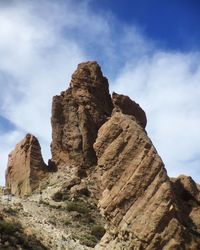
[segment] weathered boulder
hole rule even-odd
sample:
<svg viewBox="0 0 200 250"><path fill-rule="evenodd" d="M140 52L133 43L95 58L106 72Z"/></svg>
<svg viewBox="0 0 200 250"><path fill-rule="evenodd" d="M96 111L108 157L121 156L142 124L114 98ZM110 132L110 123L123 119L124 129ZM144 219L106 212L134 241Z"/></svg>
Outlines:
<svg viewBox="0 0 200 250"><path fill-rule="evenodd" d="M125 115L120 112L114 112L112 116L99 130L97 139L94 145L94 147L98 160L98 164L92 176L95 185L92 191L95 198L98 201L99 207L107 220L108 224L107 232L96 249L144 249L149 250L172 249L199 249L200 245L199 230L195 227L190 228L181 220L180 215L179 208L172 184L168 177L162 161L147 135L134 116Z"/></svg>
<svg viewBox="0 0 200 250"><path fill-rule="evenodd" d="M102 73L99 65L95 62L87 62L79 64L77 69L72 76L72 79L68 90L53 98L51 124L52 122L52 143L51 147L52 153L52 158L59 166L63 163L72 164L86 168L96 163L96 156L93 147L93 143L95 142L98 130L111 114L113 107L108 88L108 82Z"/></svg>
<svg viewBox="0 0 200 250"><path fill-rule="evenodd" d="M125 114L132 115L134 116L140 125L144 128L146 127L147 121L146 115L142 108L137 103L133 101L127 96L115 93L114 91L112 95L112 100L115 108Z"/></svg>
<svg viewBox="0 0 200 250"><path fill-rule="evenodd" d="M20 142L16 146L14 150L9 154L8 163L6 174L6 186L11 189L11 193L17 195L24 196L22 195L30 194L34 190L39 187L40 183L45 176L46 178L47 172L47 168L44 162L42 157L40 145L36 137L28 133L25 138Z"/></svg>
<svg viewBox="0 0 200 250"><path fill-rule="evenodd" d="M200 236L200 189L198 185L196 184L192 178L187 176L182 175L177 178L171 178L173 188L175 196L178 209L179 217L179 219L184 226L192 233Z"/></svg>

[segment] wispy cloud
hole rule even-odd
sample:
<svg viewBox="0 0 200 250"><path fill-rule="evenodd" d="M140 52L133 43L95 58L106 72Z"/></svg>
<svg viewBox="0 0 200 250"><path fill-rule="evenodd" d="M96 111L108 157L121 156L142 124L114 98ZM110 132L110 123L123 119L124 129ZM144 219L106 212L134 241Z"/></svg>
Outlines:
<svg viewBox="0 0 200 250"><path fill-rule="evenodd" d="M97 14L90 9L90 1L39 1L35 1L11 1L1 6L0 13L0 52L1 56L0 65L0 98L1 102L0 115L10 120L15 126L14 131L8 133L4 131L1 135L0 147L1 163L1 174L0 179L3 179L7 155L10 150L28 131L39 137L46 159L49 155L49 144L51 140L51 132L50 121L52 96L67 88L72 73L79 62L87 60L97 60L102 66L104 72L112 83L111 89L127 94L140 103L148 113L148 130L149 134L162 156L171 175L182 173L190 174L200 180L197 166L198 160L184 166L183 162L194 157L197 153L200 140L196 129L200 126L198 106L199 102L198 98L200 89L198 83L200 79L199 53L188 54L167 52L160 51L157 44L145 36L138 27L121 24L112 13L101 13Z"/></svg>
<svg viewBox="0 0 200 250"><path fill-rule="evenodd" d="M196 180L200 181L200 158L195 156L199 154L200 135L198 133L200 125L200 112L199 108L200 102L199 95L200 97L200 53L185 54L181 53L167 53L155 51L154 55L141 58L136 65L127 64L120 76L116 79L114 88L121 92L128 94L139 102L146 111L148 116L148 125L147 129L151 137L163 159L170 175L176 176L182 173L193 176ZM195 158L195 162L191 159Z"/></svg>

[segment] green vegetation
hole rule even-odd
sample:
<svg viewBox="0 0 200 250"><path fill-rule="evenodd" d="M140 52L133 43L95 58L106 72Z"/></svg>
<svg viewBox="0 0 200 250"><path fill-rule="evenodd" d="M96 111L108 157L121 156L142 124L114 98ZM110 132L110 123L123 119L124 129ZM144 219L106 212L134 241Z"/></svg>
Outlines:
<svg viewBox="0 0 200 250"><path fill-rule="evenodd" d="M7 234L11 234L15 232L20 230L21 228L21 227L18 223L8 222L4 220L0 220L0 232L6 233Z"/></svg>
<svg viewBox="0 0 200 250"><path fill-rule="evenodd" d="M72 224L72 223L69 219L65 219L64 224L67 226Z"/></svg>
<svg viewBox="0 0 200 250"><path fill-rule="evenodd" d="M57 202L59 202L63 200L63 193L59 191L55 193L52 197L53 200Z"/></svg>
<svg viewBox="0 0 200 250"><path fill-rule="evenodd" d="M16 221L9 221L5 220L1 217L0 221L0 225L1 241L0 249L9 250L15 250L17 245L21 247L23 248L21 249L38 250L46 250L48 249L39 242L34 235L29 235L28 237L25 233L24 235L21 225Z"/></svg>
<svg viewBox="0 0 200 250"><path fill-rule="evenodd" d="M106 232L105 228L101 225L94 225L91 229L91 234L95 236L96 238L100 240L105 233Z"/></svg>
<svg viewBox="0 0 200 250"><path fill-rule="evenodd" d="M94 236L89 233L86 232L80 235L73 235L74 240L75 239L78 239L82 245L84 245L90 247L96 247L94 246L98 243L98 239Z"/></svg>
<svg viewBox="0 0 200 250"><path fill-rule="evenodd" d="M79 239L81 244L85 245L89 247L95 247L95 246L98 242L98 240L94 236L89 234L85 234L82 238Z"/></svg>
<svg viewBox="0 0 200 250"><path fill-rule="evenodd" d="M53 194L51 198L56 202L59 202L64 201L68 199L69 199L69 192L66 190L62 190L64 191L57 191L57 192Z"/></svg>
<svg viewBox="0 0 200 250"><path fill-rule="evenodd" d="M81 214L88 214L90 211L90 207L89 209L88 204L83 201L75 201L73 202L67 202L67 203L66 207L67 211L71 212L69 211L75 211Z"/></svg>
<svg viewBox="0 0 200 250"><path fill-rule="evenodd" d="M89 247L95 247L95 246L99 241L105 233L105 230L103 226L99 225L93 225L93 228L92 226L91 231L86 231L81 234L77 236L74 235L75 238L79 240L82 245L85 245Z"/></svg>
<svg viewBox="0 0 200 250"><path fill-rule="evenodd" d="M17 214L17 210L13 208L9 207L5 208L4 207L3 212L4 212L10 215L16 216L15 215Z"/></svg>

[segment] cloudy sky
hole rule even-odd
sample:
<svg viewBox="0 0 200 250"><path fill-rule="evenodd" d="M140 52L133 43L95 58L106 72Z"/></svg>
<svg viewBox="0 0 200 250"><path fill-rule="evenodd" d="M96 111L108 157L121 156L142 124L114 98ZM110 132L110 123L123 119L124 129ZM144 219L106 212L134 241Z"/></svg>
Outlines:
<svg viewBox="0 0 200 250"><path fill-rule="evenodd" d="M0 153L0 184L4 185L4 175L8 154L27 132L33 133L39 138L45 159L50 158L51 127L50 122L52 96L58 94L67 88L72 74L79 62L90 60L97 60L110 83L110 90L129 95L134 100L138 102L146 112L148 119L147 131L163 160L170 176L177 176L182 173L193 177L196 181L200 182L200 55L200 31L199 27L200 19L200 2L196 0L166 0L161 1L151 0L60 0L55 1L47 0L15 0L0 0Z"/></svg>

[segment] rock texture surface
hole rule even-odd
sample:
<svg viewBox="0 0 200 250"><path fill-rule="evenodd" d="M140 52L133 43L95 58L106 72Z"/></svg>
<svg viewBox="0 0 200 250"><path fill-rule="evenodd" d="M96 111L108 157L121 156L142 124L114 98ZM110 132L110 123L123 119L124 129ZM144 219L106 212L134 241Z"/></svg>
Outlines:
<svg viewBox="0 0 200 250"><path fill-rule="evenodd" d="M29 194L34 190L39 187L40 182L47 174L47 169L42 157L40 145L36 137L28 133L25 138L21 142L17 144L14 150L9 154L8 165L6 175L6 186L11 189L11 193L17 195L23 196L24 195Z"/></svg>
<svg viewBox="0 0 200 250"><path fill-rule="evenodd" d="M98 137L94 145L98 160L98 165L93 175L96 185L93 192L101 210L108 222L108 229L100 244L95 249L143 249L147 250L158 249L200 249L200 234L198 218L200 210L197 200L199 192L193 181L186 179L177 179L173 185L168 177L162 161L145 132L133 116L125 115L120 112L115 112L109 120L100 129L98 133ZM195 209L196 223L185 223L191 221L189 214L181 211L181 206L182 202L178 201L180 194L174 192L174 187L178 185L177 182L181 185L183 190L187 190L187 193L192 195L196 201Z"/></svg>
<svg viewBox="0 0 200 250"><path fill-rule="evenodd" d="M93 144L96 138L98 130L101 126L111 114L113 106L112 103L108 88L108 81L102 74L100 67L96 62L89 62L85 63L79 64L77 69L72 76L72 79L68 90L53 98L52 113L52 158L57 164L68 163L78 165L86 168L96 163L96 157L93 148Z"/></svg>
<svg viewBox="0 0 200 250"><path fill-rule="evenodd" d="M120 95L114 92L113 92L112 96L112 100L115 108L125 114L132 115L133 115L142 127L145 128L147 123L147 120L145 112L142 109L136 102L132 101L129 97L124 95Z"/></svg>

